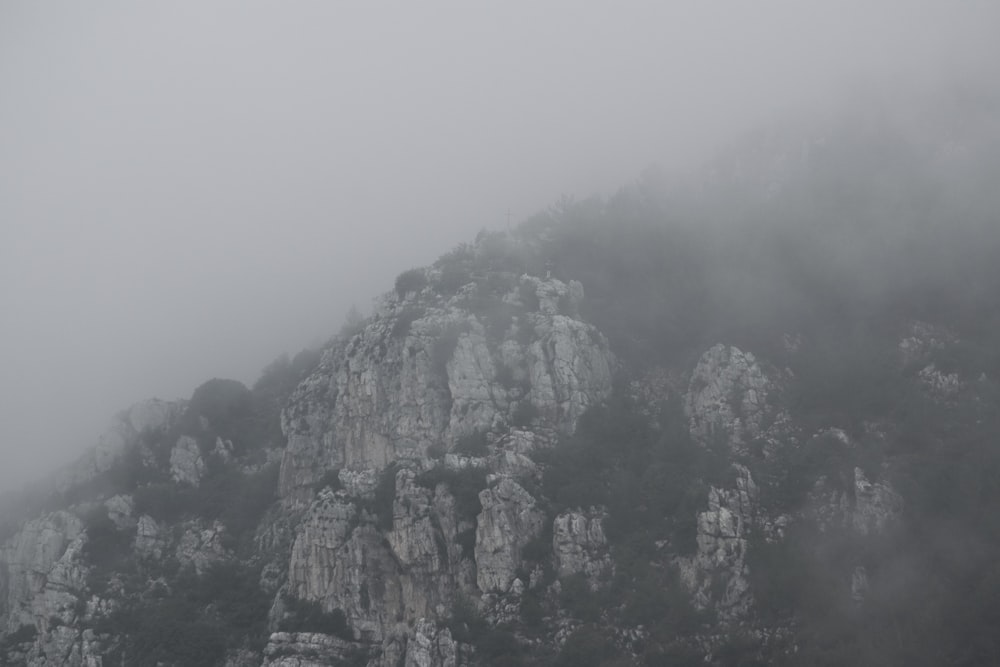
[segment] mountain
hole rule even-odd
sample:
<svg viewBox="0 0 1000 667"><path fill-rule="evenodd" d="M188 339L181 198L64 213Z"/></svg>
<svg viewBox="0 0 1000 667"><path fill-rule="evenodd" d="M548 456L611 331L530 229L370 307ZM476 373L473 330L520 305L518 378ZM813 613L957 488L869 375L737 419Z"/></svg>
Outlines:
<svg viewBox="0 0 1000 667"><path fill-rule="evenodd" d="M508 232L485 232L426 267L404 271L367 320L349 323L322 348L275 360L250 389L232 380L209 379L186 401L142 401L116 416L94 449L5 511L0 552L0 661L13 665L421 666L516 665L994 664L1000 661L995 629L1000 611L1000 354L1000 218L1000 109L994 96L963 88L932 97L850 105L825 121L762 129L681 182L651 173L607 200L564 201Z"/></svg>

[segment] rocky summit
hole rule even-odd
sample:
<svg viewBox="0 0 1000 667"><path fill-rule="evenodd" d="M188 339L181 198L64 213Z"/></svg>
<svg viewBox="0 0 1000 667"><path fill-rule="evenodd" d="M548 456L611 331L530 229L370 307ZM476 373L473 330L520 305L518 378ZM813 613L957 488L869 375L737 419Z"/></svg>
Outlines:
<svg viewBox="0 0 1000 667"><path fill-rule="evenodd" d="M997 664L1000 517L1000 374L996 297L996 188L953 179L996 157L996 143L973 144L942 159L942 140L853 124L849 117L837 131L787 145L771 136L767 150L790 155L779 187L761 188L707 171L699 185L675 190L646 181L609 199L564 203L508 232L485 232L426 267L403 271L366 320L349 324L322 347L271 363L252 387L212 378L182 401L146 400L118 414L92 449L7 508L0 519L0 664L41 666L214 665L233 667L540 665ZM969 221L939 235L926 218L961 216ZM893 239L874 255L871 242Z"/></svg>

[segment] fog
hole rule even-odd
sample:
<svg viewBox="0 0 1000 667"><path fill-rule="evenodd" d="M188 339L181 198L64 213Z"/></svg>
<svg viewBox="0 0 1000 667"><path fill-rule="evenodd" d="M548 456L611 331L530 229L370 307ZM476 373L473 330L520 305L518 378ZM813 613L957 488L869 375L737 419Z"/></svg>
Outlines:
<svg viewBox="0 0 1000 667"><path fill-rule="evenodd" d="M856 85L929 85L959 77L999 77L1000 49L992 45L1000 16L996 2L809 2L552 3L256 3L5 2L0 8L0 431L0 489L19 484L77 455L97 438L110 415L140 399L188 397L195 386L212 377L231 377L249 384L272 358L324 340L336 331L353 303L364 311L400 271L429 261L480 230L514 224L561 197L610 193L656 163L671 171L691 168L740 131L777 114L821 110Z"/></svg>

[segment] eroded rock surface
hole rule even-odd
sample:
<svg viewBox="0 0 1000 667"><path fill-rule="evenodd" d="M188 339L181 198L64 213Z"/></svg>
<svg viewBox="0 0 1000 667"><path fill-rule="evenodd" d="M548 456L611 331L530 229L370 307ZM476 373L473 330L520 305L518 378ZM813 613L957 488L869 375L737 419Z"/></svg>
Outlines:
<svg viewBox="0 0 1000 667"><path fill-rule="evenodd" d="M776 389L775 383L764 371L753 354L732 346L717 344L704 353L692 373L684 407L689 420L692 437L702 443L723 442L737 454L745 455L750 442L762 436L775 412L769 405L769 398Z"/></svg>
<svg viewBox="0 0 1000 667"><path fill-rule="evenodd" d="M711 608L716 610L722 620L732 621L746 617L752 604L746 560L750 539L759 515L759 492L749 470L741 465L734 465L736 476L734 486L726 488L711 486L708 496L708 508L697 515L697 552L692 556L679 559L681 580L692 594L694 604L701 609Z"/></svg>
<svg viewBox="0 0 1000 667"><path fill-rule="evenodd" d="M557 573L561 577L582 574L594 585L606 578L614 571L602 523L606 515L604 511L592 508L586 511L581 510L565 512L557 516L553 523L553 551Z"/></svg>
<svg viewBox="0 0 1000 667"><path fill-rule="evenodd" d="M305 503L312 497L310 488L324 469L340 468L380 470L393 460L424 458L433 446L451 448L460 437L535 423L562 432L571 432L582 412L609 396L614 359L603 336L589 325L559 312L522 312L499 324L493 315L471 313L460 294L448 300L404 300L386 305L384 312L347 343L326 352L317 370L299 386L282 415L282 427L289 440L281 470L280 491L290 502ZM560 290L558 281L547 281L536 288Z"/></svg>
<svg viewBox="0 0 1000 667"><path fill-rule="evenodd" d="M477 520L475 550L477 570L477 583L480 590L486 592L507 591L514 580L516 572L521 564L521 551L525 545L538 535L543 527L544 517L534 498L516 482L508 478L502 478L495 487L480 492L480 502L483 509Z"/></svg>

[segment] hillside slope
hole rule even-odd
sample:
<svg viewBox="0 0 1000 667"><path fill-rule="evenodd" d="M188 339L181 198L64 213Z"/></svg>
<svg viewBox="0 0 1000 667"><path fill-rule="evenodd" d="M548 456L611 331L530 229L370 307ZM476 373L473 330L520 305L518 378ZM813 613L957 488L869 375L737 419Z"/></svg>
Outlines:
<svg viewBox="0 0 1000 667"><path fill-rule="evenodd" d="M96 447L6 520L0 550L0 663L38 665L420 666L511 665L991 664L1000 661L994 626L1000 614L1000 346L999 195L992 181L1000 164L997 103L963 92L920 108L858 109L801 132L769 131L748 139L689 184L668 187L649 178L605 201L564 202L507 233L484 232L427 267L403 272L367 320L335 336L323 349L272 363L253 387L214 378L181 402L145 401L117 415Z"/></svg>

